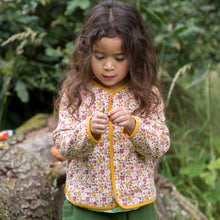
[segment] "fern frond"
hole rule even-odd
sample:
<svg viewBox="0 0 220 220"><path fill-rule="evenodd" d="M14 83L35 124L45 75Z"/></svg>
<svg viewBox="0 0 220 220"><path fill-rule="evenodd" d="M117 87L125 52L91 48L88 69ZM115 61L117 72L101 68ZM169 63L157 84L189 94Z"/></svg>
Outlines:
<svg viewBox="0 0 220 220"><path fill-rule="evenodd" d="M17 54L22 54L24 51L24 47L28 44L30 43L35 45L39 45L42 41L43 39L46 35L46 33L41 33L34 31L30 28L27 28L25 32L23 32L15 34L10 37L0 45L3 46L4 46L10 43L12 43L17 40L21 41L19 45L17 46L16 50Z"/></svg>
<svg viewBox="0 0 220 220"><path fill-rule="evenodd" d="M27 42L31 41L31 43L35 44L39 44L42 40L45 35L46 35L45 33L41 33L34 31L30 28L27 28L25 32L18 33L13 35L7 39L7 40L2 43L2 46L4 46L8 44L17 40L22 41L27 40ZM40 36L40 41L38 38L37 40L38 36ZM29 37L29 41L28 39Z"/></svg>

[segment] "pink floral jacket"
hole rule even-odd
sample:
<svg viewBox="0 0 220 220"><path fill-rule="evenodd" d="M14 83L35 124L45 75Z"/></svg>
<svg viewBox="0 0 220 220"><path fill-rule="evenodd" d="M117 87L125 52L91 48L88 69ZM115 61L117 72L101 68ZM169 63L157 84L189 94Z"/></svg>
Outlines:
<svg viewBox="0 0 220 220"><path fill-rule="evenodd" d="M61 101L59 113L59 123L52 135L57 149L67 160L66 194L71 202L78 206L93 209L105 210L114 208L119 206L125 209L131 209L151 203L156 200L156 191L154 181L154 171L153 160L158 157L162 156L169 148L170 142L168 129L165 123L164 110L163 103L158 107L158 113L153 112L147 117L137 116L133 116L136 121L136 126L134 131L130 136L126 136L122 128L114 125L109 121L109 131L103 134L98 142L92 135L90 129L90 118L96 113L102 111L103 107L108 111L116 107L122 106L132 113L138 104L131 91L128 83L115 91L107 89L92 81L88 87L95 93L96 101L89 107L92 96L82 90L82 103L78 111L74 113L75 117L70 114L74 106L67 109L67 98L64 96Z"/></svg>

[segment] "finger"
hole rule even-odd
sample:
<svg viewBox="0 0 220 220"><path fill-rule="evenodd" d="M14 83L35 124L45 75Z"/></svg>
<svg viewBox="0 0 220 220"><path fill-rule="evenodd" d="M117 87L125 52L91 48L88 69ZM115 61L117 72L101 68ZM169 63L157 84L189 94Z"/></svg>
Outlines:
<svg viewBox="0 0 220 220"><path fill-rule="evenodd" d="M107 125L108 123L108 119L106 119L107 117L106 115L106 118L99 118L95 116L93 118L92 116L91 122L92 124L96 124Z"/></svg>
<svg viewBox="0 0 220 220"><path fill-rule="evenodd" d="M126 123L127 120L125 119L127 118L121 117L119 118L118 118L114 120L111 121L112 123L117 125L122 126L119 124L123 123Z"/></svg>
<svg viewBox="0 0 220 220"><path fill-rule="evenodd" d="M108 120L102 119L94 119L92 122L93 125L98 125L96 126L101 125L107 126L108 124Z"/></svg>
<svg viewBox="0 0 220 220"><path fill-rule="evenodd" d="M99 130L104 129L106 129L108 126L108 124L102 124L98 123L100 124L94 123L93 123L92 127L96 129L101 129Z"/></svg>
<svg viewBox="0 0 220 220"><path fill-rule="evenodd" d="M121 111L118 111L114 113L113 113L110 115L109 116L110 119L113 120L114 120L124 115L125 114L124 110L119 110Z"/></svg>
<svg viewBox="0 0 220 220"><path fill-rule="evenodd" d="M108 118L106 114L96 114L98 115L94 115L92 118L92 121L99 123L108 123Z"/></svg>
<svg viewBox="0 0 220 220"><path fill-rule="evenodd" d="M117 123L118 126L123 127L127 127L128 125L128 121L127 120L125 121L121 121Z"/></svg>
<svg viewBox="0 0 220 220"><path fill-rule="evenodd" d="M108 127L109 126L98 124L93 124L91 127L91 132L94 134L101 134L105 133Z"/></svg>
<svg viewBox="0 0 220 220"><path fill-rule="evenodd" d="M124 110L124 109L120 107L117 107L108 112L108 116L110 117L119 112Z"/></svg>
<svg viewBox="0 0 220 220"><path fill-rule="evenodd" d="M102 119L106 119L107 121L108 117L106 113L97 113L96 116L97 118Z"/></svg>
<svg viewBox="0 0 220 220"><path fill-rule="evenodd" d="M130 116L130 114L127 114L129 113L122 111L124 112L119 112L110 117L109 120L113 123L117 123L128 120Z"/></svg>

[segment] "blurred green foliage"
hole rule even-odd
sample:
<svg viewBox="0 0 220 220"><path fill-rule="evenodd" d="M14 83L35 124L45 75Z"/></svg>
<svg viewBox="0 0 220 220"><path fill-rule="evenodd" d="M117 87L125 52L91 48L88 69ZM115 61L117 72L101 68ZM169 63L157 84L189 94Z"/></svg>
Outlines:
<svg viewBox="0 0 220 220"><path fill-rule="evenodd" d="M219 77L220 43L220 0L156 0L152 1L146 0L127 0L139 9L154 41L159 60L160 76L164 84L164 93L166 97L168 123L171 133L172 146L168 155L163 158L160 172L169 178L178 188L181 192L195 204L211 219L220 219L220 200L219 196L220 190L219 146L220 142L218 121L220 121L219 113L220 107L217 101L220 95L219 89L220 83ZM53 98L60 87L59 83L65 73L74 45L74 40L82 26L85 16L92 7L100 1L78 0L0 0L0 129L15 128L32 116L39 112L52 112Z"/></svg>

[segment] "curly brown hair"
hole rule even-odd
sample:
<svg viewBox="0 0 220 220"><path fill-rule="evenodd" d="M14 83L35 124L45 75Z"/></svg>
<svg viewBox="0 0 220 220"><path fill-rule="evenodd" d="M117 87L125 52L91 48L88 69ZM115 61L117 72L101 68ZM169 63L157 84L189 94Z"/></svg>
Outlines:
<svg viewBox="0 0 220 220"><path fill-rule="evenodd" d="M157 60L154 48L143 20L140 14L136 8L128 3L112 1L106 1L98 4L93 8L87 16L83 27L76 41L74 49L69 66L70 68L69 72L64 81L54 107L56 115L58 112L61 98L64 93L66 94L69 102L69 108L73 103L77 106L74 111L78 109L82 101L82 98L80 92L83 89L91 94L92 98L92 104L95 100L95 96L87 87L89 81L91 81L94 77L91 66L92 45L104 37L112 38L117 37L121 37L123 44L123 49L127 55L129 60L130 70L129 68L130 85L135 97L139 104L133 114L141 113L147 116L153 108L156 108L160 102L160 98L153 88L156 87L160 90L160 83L157 74Z"/></svg>

